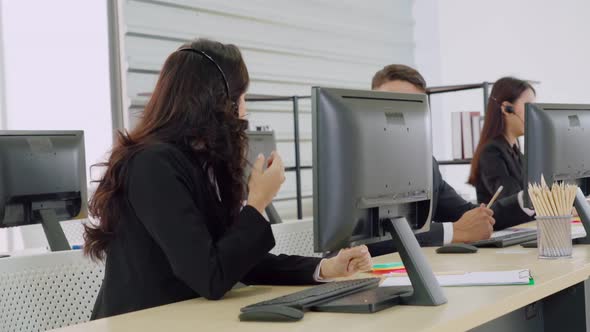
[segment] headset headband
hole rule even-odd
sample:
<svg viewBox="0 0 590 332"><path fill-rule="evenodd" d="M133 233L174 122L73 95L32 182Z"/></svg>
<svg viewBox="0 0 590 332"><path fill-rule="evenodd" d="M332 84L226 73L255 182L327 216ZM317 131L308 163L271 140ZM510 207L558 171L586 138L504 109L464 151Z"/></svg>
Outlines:
<svg viewBox="0 0 590 332"><path fill-rule="evenodd" d="M218 63L210 56L206 53L200 50L199 50L192 48L184 48L177 50L180 51L184 51L191 52L199 54L209 61L210 62L215 65L215 66L221 75L224 82L225 87L227 96L234 106L235 108L235 104L231 99L229 85L228 81L225 74Z"/></svg>

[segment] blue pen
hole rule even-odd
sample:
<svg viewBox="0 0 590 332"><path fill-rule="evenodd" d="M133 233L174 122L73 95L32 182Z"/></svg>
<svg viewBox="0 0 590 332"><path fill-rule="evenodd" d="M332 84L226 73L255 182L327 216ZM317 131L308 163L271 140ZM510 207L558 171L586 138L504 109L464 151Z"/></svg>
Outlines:
<svg viewBox="0 0 590 332"><path fill-rule="evenodd" d="M71 246L72 250L77 250L82 249L83 246L81 245L73 245Z"/></svg>

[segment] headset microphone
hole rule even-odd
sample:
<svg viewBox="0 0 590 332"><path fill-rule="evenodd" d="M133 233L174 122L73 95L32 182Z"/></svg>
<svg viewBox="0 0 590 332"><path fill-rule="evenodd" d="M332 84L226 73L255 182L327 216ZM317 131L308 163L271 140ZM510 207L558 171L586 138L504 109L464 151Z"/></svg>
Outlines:
<svg viewBox="0 0 590 332"><path fill-rule="evenodd" d="M513 106L511 105L503 105L493 96L489 97L492 99L498 104L502 107L507 114L512 114L518 117L520 121L524 124L524 120L517 114L516 114Z"/></svg>
<svg viewBox="0 0 590 332"><path fill-rule="evenodd" d="M514 109L513 106L509 105L505 105L504 108L505 112L509 114L512 114L519 118L519 119L524 125L524 120L517 114L516 114Z"/></svg>

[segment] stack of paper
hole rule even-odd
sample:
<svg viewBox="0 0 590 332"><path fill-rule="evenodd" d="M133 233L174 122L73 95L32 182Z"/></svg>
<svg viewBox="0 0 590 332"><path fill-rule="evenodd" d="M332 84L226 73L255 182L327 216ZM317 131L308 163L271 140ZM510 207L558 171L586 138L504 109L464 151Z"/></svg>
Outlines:
<svg viewBox="0 0 590 332"><path fill-rule="evenodd" d="M394 263L375 264L372 269L372 272L376 274L380 274L399 273L405 273L406 271L402 262L392 262Z"/></svg>
<svg viewBox="0 0 590 332"><path fill-rule="evenodd" d="M482 286L505 285L526 285L533 284L533 279L528 269L523 269L521 270L501 271L479 272L471 272L454 275L446 275L436 276L437 279L440 285L449 287L458 286ZM403 286L410 286L411 283L408 277L389 277L382 282L380 287Z"/></svg>

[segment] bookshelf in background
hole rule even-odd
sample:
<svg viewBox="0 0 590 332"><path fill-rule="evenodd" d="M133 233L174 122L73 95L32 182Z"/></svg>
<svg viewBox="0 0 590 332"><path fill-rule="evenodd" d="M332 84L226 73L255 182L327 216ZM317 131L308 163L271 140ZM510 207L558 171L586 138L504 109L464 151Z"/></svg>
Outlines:
<svg viewBox="0 0 590 332"><path fill-rule="evenodd" d="M451 112L451 119L452 141L452 152L453 160L468 160L472 158L475 150L477 147L483 122L483 119L480 112Z"/></svg>
<svg viewBox="0 0 590 332"><path fill-rule="evenodd" d="M428 96L429 105L431 105L431 95L479 89L482 89L483 103L483 112L479 112L480 119L477 120L472 117L472 121L479 121L479 131L473 132L471 133L472 139L472 149L475 149L479 140L479 134L483 125L483 120L485 113L490 92L490 87L495 83L485 81L484 82L478 83L454 85L430 87L427 88L426 93ZM442 160L438 161L440 165L463 165L470 164L472 153L465 154L463 149L460 158L458 154L454 155L452 160ZM541 81L527 80L531 84L539 84ZM462 132L461 139L464 142L464 137ZM460 126L463 128L463 121Z"/></svg>
<svg viewBox="0 0 590 332"><path fill-rule="evenodd" d="M431 105L430 99L431 95L471 90L482 89L483 99L483 112L453 112L451 121L453 140L453 159L449 160L440 160L439 165L463 165L470 164L473 152L479 140L479 135L483 121L483 117L487 104L490 86L495 83L485 81L481 83L441 86L427 88L426 94L428 95L429 104Z"/></svg>

